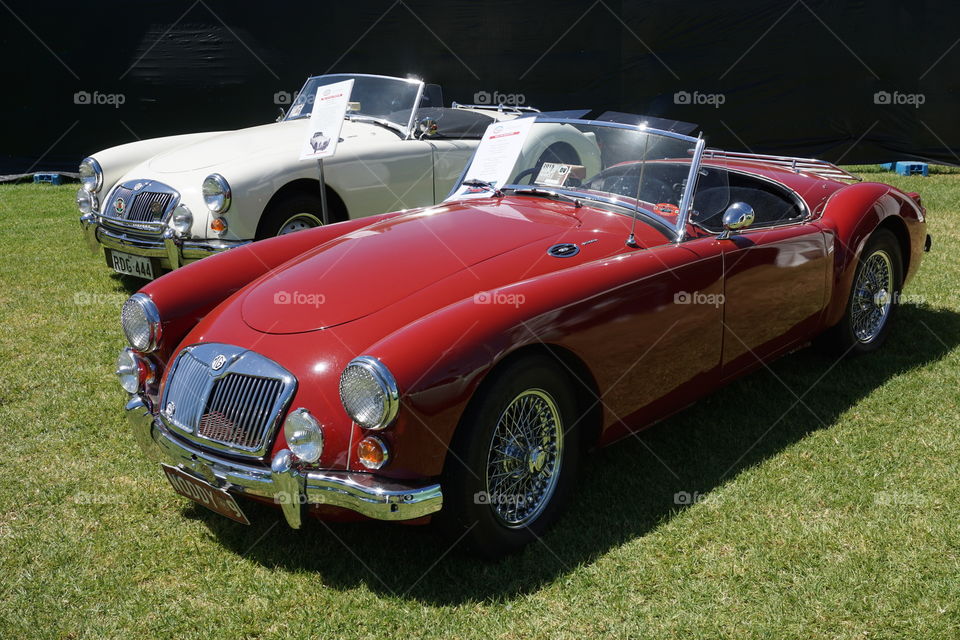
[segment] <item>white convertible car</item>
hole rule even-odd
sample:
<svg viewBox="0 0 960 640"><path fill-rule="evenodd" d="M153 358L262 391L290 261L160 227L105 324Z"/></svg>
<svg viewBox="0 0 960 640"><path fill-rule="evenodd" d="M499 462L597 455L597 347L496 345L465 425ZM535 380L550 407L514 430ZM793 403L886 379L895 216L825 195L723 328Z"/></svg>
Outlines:
<svg viewBox="0 0 960 640"><path fill-rule="evenodd" d="M524 115L515 108L464 106L443 107L440 87L417 80L359 74L336 74L309 78L286 114L274 123L235 131L198 133L145 140L103 150L81 161L81 187L77 195L81 226L93 251L103 245L107 264L119 273L150 279L197 259L250 242L323 224L395 210L438 204L448 195L489 124ZM324 161L327 212L323 213L318 163L298 160L317 87L353 78L351 101L335 156ZM598 154L595 143L561 127L529 143L542 160L591 165Z"/></svg>

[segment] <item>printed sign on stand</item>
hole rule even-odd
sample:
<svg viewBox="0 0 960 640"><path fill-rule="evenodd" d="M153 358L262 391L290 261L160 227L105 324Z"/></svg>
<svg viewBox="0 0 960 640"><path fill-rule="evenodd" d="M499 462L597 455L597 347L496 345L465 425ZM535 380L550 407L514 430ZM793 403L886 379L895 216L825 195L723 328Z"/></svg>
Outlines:
<svg viewBox="0 0 960 640"><path fill-rule="evenodd" d="M354 81L354 79L319 87L313 99L313 106L309 121L308 133L301 149L300 160L320 160L331 157L335 154Z"/></svg>
<svg viewBox="0 0 960 640"><path fill-rule="evenodd" d="M463 182L470 182L474 184L461 184L455 192L447 199L458 199L466 197L490 195L490 188L498 188L509 182L511 172L518 159L535 118L528 117L504 122L497 122L488 126L470 165L465 174ZM480 187L478 183L489 183L490 187Z"/></svg>

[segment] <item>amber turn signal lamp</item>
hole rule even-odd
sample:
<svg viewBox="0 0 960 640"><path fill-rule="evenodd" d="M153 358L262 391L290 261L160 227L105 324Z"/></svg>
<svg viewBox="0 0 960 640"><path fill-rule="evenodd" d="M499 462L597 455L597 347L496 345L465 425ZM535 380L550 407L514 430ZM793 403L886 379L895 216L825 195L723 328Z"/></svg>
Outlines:
<svg viewBox="0 0 960 640"><path fill-rule="evenodd" d="M359 441L358 446L358 457L361 463L366 467L370 469L379 469L383 467L389 459L389 454L388 449L384 441L375 436L368 436Z"/></svg>
<svg viewBox="0 0 960 640"><path fill-rule="evenodd" d="M213 219L210 224L210 227L214 232L221 233L225 232L227 229L227 225L226 221L222 218L217 217Z"/></svg>

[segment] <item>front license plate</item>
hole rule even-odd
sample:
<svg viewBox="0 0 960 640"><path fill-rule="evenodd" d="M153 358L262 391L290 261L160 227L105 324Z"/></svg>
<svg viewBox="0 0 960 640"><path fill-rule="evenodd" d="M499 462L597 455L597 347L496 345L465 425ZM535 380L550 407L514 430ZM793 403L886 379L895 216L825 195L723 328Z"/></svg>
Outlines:
<svg viewBox="0 0 960 640"><path fill-rule="evenodd" d="M249 521L232 496L226 491L215 487L177 468L162 463L162 466L166 476L173 488L177 493L194 501L219 514L241 523L249 525Z"/></svg>
<svg viewBox="0 0 960 640"><path fill-rule="evenodd" d="M111 265L116 272L124 274L152 280L154 277L152 265L150 258L142 256L137 256L125 253L115 251L111 251L110 257L111 261Z"/></svg>

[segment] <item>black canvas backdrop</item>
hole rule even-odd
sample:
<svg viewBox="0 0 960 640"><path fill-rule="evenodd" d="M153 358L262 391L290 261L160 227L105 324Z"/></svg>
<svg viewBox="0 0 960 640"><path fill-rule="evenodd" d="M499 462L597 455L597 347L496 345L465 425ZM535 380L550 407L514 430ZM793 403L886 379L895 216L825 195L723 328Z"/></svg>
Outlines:
<svg viewBox="0 0 960 640"><path fill-rule="evenodd" d="M513 100L545 110L589 108L634 112L699 123L710 145L729 149L819 157L850 163L916 158L960 165L960 125L957 117L960 53L960 6L950 3L885 0L853 2L667 1L525 2L448 0L287 3L248 3L211 0L72 3L8 2L0 7L3 95L0 111L0 174L47 170L74 170L79 160L96 150L144 138L206 130L231 129L269 122L308 75L337 71L420 76L444 87L445 101Z"/></svg>

